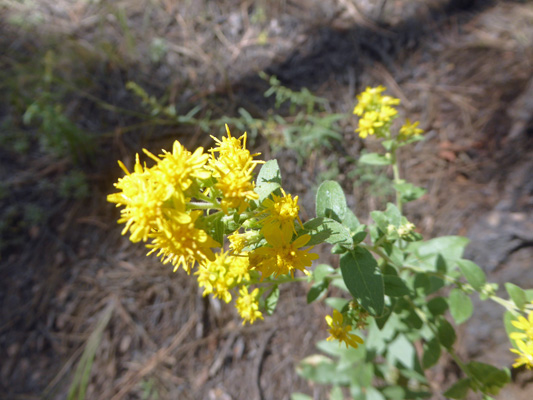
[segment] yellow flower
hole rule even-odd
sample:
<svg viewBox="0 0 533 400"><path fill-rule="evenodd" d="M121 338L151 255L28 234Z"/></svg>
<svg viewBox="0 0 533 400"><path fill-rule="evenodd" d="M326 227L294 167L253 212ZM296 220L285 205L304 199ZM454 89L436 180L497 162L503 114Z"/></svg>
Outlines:
<svg viewBox="0 0 533 400"><path fill-rule="evenodd" d="M232 234L227 236L230 243L229 246L233 254L237 254L241 253L244 248L253 244L257 242L263 238L257 231L250 230L243 233L236 231Z"/></svg>
<svg viewBox="0 0 533 400"><path fill-rule="evenodd" d="M232 296L230 290L244 280L249 280L250 278L248 271L249 267L248 256L231 256L226 252L216 254L215 260L203 262L195 273L198 277L199 286L204 288L203 296L213 293L215 297L221 298L227 303L231 302Z"/></svg>
<svg viewBox="0 0 533 400"><path fill-rule="evenodd" d="M283 197L272 194L272 199L268 198L263 202L263 206L267 209L260 214L266 213L268 215L262 220L263 226L260 233L270 235L274 230L277 234L280 230L285 240L289 242L295 232L294 220L297 219L301 226L303 226L298 214L299 213L298 196L293 199L291 195L287 195L281 187L281 190Z"/></svg>
<svg viewBox="0 0 533 400"><path fill-rule="evenodd" d="M253 181L253 171L256 165L263 162L252 158L260 153L252 154L246 149L246 133L242 135L239 139L232 137L228 127L226 126L228 137L223 137L221 141L213 137L219 146L210 150L212 156L209 162L209 168L213 171L213 175L217 180L215 188L220 191L222 197L221 204L222 210L227 214L229 209L238 209L241 213L248 205L248 201L260 198L254 191L255 185ZM214 154L219 152L218 159Z"/></svg>
<svg viewBox="0 0 533 400"><path fill-rule="evenodd" d="M131 233L130 238L131 242L146 241L149 234L155 226L158 219L162 217L162 208L165 201L172 195L172 191L160 183L152 170L142 166L139 160L139 155L137 154L134 168L134 172L130 173L121 161L119 161L120 167L125 171L126 175L113 185L122 192L108 195L107 200L120 206L126 206L121 212L121 217L117 223L126 223L122 233L123 235L130 231Z"/></svg>
<svg viewBox="0 0 533 400"><path fill-rule="evenodd" d="M400 100L396 98L389 96L383 96L380 94L387 89L381 85L374 88L367 87L366 90L357 96L358 103L355 107L353 113L361 117L365 112L369 111L373 111L377 110L383 106L391 106L400 104Z"/></svg>
<svg viewBox="0 0 533 400"><path fill-rule="evenodd" d="M370 111L365 113L363 117L359 121L359 126L356 130L361 138L365 138L369 135L374 135L377 129L383 127L384 123L379 118L379 113L376 111Z"/></svg>
<svg viewBox="0 0 533 400"><path fill-rule="evenodd" d="M511 321L513 326L525 332L514 332L510 334L510 338L514 340L524 339L528 340L533 341L533 311L529 312L527 320L524 316L518 316L518 320Z"/></svg>
<svg viewBox="0 0 533 400"><path fill-rule="evenodd" d="M327 315L325 318L327 323L330 328L328 331L330 335L326 340L328 341L335 340L339 340L339 347L342 342L345 342L347 348L350 346L354 348L358 348L358 344L362 344L363 340L359 336L349 333L352 329L351 325L343 325L343 316L338 310L334 309L333 312L333 316Z"/></svg>
<svg viewBox="0 0 533 400"><path fill-rule="evenodd" d="M353 113L360 117L359 126L356 130L361 138L365 138L369 135L375 135L379 137L387 137L389 134L388 130L392 121L397 115L397 110L393 107L400 103L399 99L389 96L382 96L382 92L386 90L382 85L375 88L366 87L366 90L357 96L358 102L354 109Z"/></svg>
<svg viewBox="0 0 533 400"><path fill-rule="evenodd" d="M262 163L265 161L253 160L253 157L260 155L261 153L250 154L249 150L246 149L246 144L247 136L246 132L238 139L231 136L231 135L228 125L226 125L227 137L224 137L220 140L213 136L211 136L219 146L210 150L212 157L211 163L219 165L219 169L233 169L246 170L253 169L258 163ZM215 151L219 153L218 160L214 156Z"/></svg>
<svg viewBox="0 0 533 400"><path fill-rule="evenodd" d="M519 350L512 348L510 351L519 355L514 364L513 363L513 368L517 368L523 365L525 365L528 369L532 369L533 365L533 341L529 341L527 344L520 340L516 340L516 343L519 349Z"/></svg>
<svg viewBox="0 0 533 400"><path fill-rule="evenodd" d="M259 195L254 191L255 185L251 174L241 170L235 169L237 170L230 170L225 173L220 171L215 186L222 194L221 207L225 214L227 214L229 209L236 209L240 212L244 211L247 208L249 200L255 200L259 198Z"/></svg>
<svg viewBox="0 0 533 400"><path fill-rule="evenodd" d="M259 310L259 304L257 299L259 292L258 288L254 289L249 295L247 286L242 286L239 291L240 297L236 301L236 308L240 315L243 320L242 325L245 325L246 322L250 322L251 325L257 319L263 319L262 313Z"/></svg>
<svg viewBox="0 0 533 400"><path fill-rule="evenodd" d="M406 121L404 125L400 128L399 135L399 139L401 140L405 140L413 136L417 136L423 133L423 130L416 127L419 125L419 121L417 121L413 123L411 123L409 119L406 119Z"/></svg>
<svg viewBox="0 0 533 400"><path fill-rule="evenodd" d="M209 158L208 154L204 154L202 147L197 148L193 154L186 149L176 140L173 145L173 149L172 153L163 150L162 159L160 159L145 149L142 150L158 164L154 168L163 175L161 181L179 190L186 191L192 183L192 178L202 179L207 179L211 176L211 172L205 169L205 164Z"/></svg>
<svg viewBox="0 0 533 400"><path fill-rule="evenodd" d="M318 255L313 253L308 253L311 248L304 250L299 250L309 242L311 236L306 234L301 236L291 243L285 239L280 230L270 230L265 233L265 238L270 246L263 246L253 251L251 255L251 264L253 265L252 260L257 263L254 267L263 274L261 280L272 275L276 277L280 275L290 274L294 276L294 270L300 270L306 274L310 274L305 268L312 265L312 260L318 259Z"/></svg>
<svg viewBox="0 0 533 400"><path fill-rule="evenodd" d="M163 264L170 263L174 266L174 272L181 266L189 273L195 261L200 262L211 261L215 259L214 254L210 248L221 246L203 230L195 226L196 221L203 213L198 210L185 215L178 211L171 213L164 218L157 221L157 228L148 236L153 240L147 247L152 249L147 255L157 252L157 256L161 256Z"/></svg>

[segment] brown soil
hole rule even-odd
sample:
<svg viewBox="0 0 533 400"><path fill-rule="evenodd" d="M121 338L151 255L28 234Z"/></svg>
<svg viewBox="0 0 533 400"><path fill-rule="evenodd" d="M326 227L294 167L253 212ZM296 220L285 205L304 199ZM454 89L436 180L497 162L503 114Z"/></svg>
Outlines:
<svg viewBox="0 0 533 400"><path fill-rule="evenodd" d="M131 79L157 95L166 93L181 113L199 104L217 115L235 115L241 106L257 117L264 116L273 105L262 96L267 84L256 76L260 69L276 75L292 89L305 87L330 100L332 112L351 112L356 94L365 87L382 84L401 101L410 120L420 120L427 139L402 154L404 176L429 190L426 196L407 207L407 213L427 238L447 234L467 235L473 240L468 254L486 269L490 280L532 287L533 131L533 4L519 1L388 0L382 8L367 0L178 2L173 0L105 2L46 1L37 4L10 2L3 6L0 42L6 50L0 61L4 70L22 71L35 53L55 52L61 77L88 89L69 92L67 110L88 131L97 132L98 158L81 160L81 167L89 177L91 194L85 201L58 197L53 185L74 165L68 158L55 158L37 148L37 133L8 118L21 106L16 97L0 101L1 134L23 131L31 137L31 148L20 154L8 146L0 149L0 177L8 193L0 195L2 213L0 283L0 399L64 399L86 343L106 313L111 313L97 349L87 391L86 399L289 399L292 392L304 392L316 399L326 399L328 391L297 376L296 367L301 359L317 351L313 343L326 337L324 315L329 311L323 303L306 304L306 284L283 288L276 314L251 326L242 326L231 306L202 297L194 278L179 270L176 274L120 235L115 208L104 200L120 172L115 163L118 158L131 165L132 156L144 146L156 151L178 138L188 147L207 144L209 139L191 127L143 126L135 116L100 107L95 99L136 112L142 109L124 84ZM355 167L349 160L368 145L354 135L355 118L343 127L344 140L332 150L316 148L300 166L293 150L271 154L266 139L259 137L254 145L266 158L279 158L286 190L302 198L304 219L312 216L316 182L335 160L350 204L362 220L387 200L368 193L368 185L354 185L350 173ZM513 360L501 322L501 310L480 302L471 321L460 329L459 355L509 366ZM458 376L446 359L431 371L432 385L440 393ZM518 373L517 381L497 398L530 399L533 392L527 373ZM27 222L27 205L36 204L46 211L44 222ZM155 38L166 39L164 53L157 61L153 55ZM324 262L337 262L324 248ZM26 80L15 82L23 90Z"/></svg>

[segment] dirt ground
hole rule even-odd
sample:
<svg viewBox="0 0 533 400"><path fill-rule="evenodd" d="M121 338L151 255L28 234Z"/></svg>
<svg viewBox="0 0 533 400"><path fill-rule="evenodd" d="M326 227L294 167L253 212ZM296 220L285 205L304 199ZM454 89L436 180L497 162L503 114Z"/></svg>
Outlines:
<svg viewBox="0 0 533 400"><path fill-rule="evenodd" d="M178 138L189 148L208 143L206 135L191 127L150 126L137 118L140 103L124 87L132 79L158 97L165 94L181 113L199 104L217 115L235 115L241 106L257 117L265 116L273 105L262 96L267 84L256 75L262 70L279 77L283 84L293 89L305 87L329 100L331 112L352 112L356 94L367 86L382 84L402 100L403 111L412 120L420 120L427 139L402 154L402 174L429 192L406 208L409 216L426 238L453 233L471 238L468 255L485 269L491 282L513 282L525 288L533 288L533 49L533 4L527 1L435 0L387 0L382 3L367 0L189 1L6 1L0 4L0 65L3 71L27 71L14 83L20 92L10 90L4 74L1 89L8 93L0 103L0 135L4 136L0 150L1 257L0 262L0 399L64 399L85 348L100 335L86 394L86 399L289 399L292 392L304 392L316 399L327 399L325 388L308 383L296 374L297 362L316 351L314 344L327 336L324 316L329 311L323 303L306 304L306 284L283 289L276 314L252 325L242 326L233 308L202 296L194 280L181 270L175 273L121 236L115 208L105 200L120 173L116 159L131 167L133 155L143 147L156 151ZM84 86L84 90L68 90L66 111L87 131L96 132L97 159L81 159L81 167L89 179L90 196L81 200L58 196L53 185L75 165L67 157L52 157L38 148L38 133L14 118L27 83L36 75L34 56L52 50L58 59L56 69L64 81ZM362 221L386 200L367 184L354 184L352 159L373 143L363 143L354 133L355 118L343 125L343 141L330 148L317 148L300 164L293 149L272 154L266 138L259 136L254 145L264 158L278 157L286 190L302 198L304 220L312 215L315 188L334 161L338 171L335 177L344 187L350 205ZM477 302L473 319L460 328L459 355L506 367L514 362L501 321L502 310L493 304ZM499 399L532 399L531 373L521 371L512 385L499 395ZM442 392L458 377L446 359L429 373L435 393ZM20 132L30 136L29 149L17 153L12 144ZM25 218L35 205L46 211L44 219ZM323 249L323 262L338 262Z"/></svg>

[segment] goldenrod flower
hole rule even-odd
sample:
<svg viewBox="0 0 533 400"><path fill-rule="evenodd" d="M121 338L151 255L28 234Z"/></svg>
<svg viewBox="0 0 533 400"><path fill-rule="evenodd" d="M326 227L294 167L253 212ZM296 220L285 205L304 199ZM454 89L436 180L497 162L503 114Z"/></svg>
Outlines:
<svg viewBox="0 0 533 400"><path fill-rule="evenodd" d="M518 316L518 320L511 321L512 325L517 328L524 332L514 332L510 334L510 338L514 340L520 340L524 339L528 340L533 341L533 311L529 312L527 320L524 316Z"/></svg>
<svg viewBox="0 0 533 400"><path fill-rule="evenodd" d="M227 236L229 242L229 246L233 254L237 254L241 253L244 248L253 244L257 242L263 238L257 231L250 230L243 233L236 231L232 234Z"/></svg>
<svg viewBox="0 0 533 400"><path fill-rule="evenodd" d="M219 146L210 150L213 156L211 163L219 166L219 169L233 169L246 170L253 169L258 163L262 163L265 161L253 160L253 157L260 155L261 153L250 154L249 150L246 149L247 132L246 132L238 139L231 136L231 135L228 125L226 125L227 137L224 137L220 140L213 136L211 136ZM219 153L218 160L214 156L215 151Z"/></svg>
<svg viewBox="0 0 533 400"><path fill-rule="evenodd" d="M359 121L359 126L356 130L361 138L365 138L369 135L374 135L377 129L384 127L384 122L379 119L379 113L376 111L370 111L365 113L363 117Z"/></svg>
<svg viewBox="0 0 533 400"><path fill-rule="evenodd" d="M157 228L148 236L153 240L147 247L153 249L147 254L151 254L157 251L157 256L161 256L163 264L170 263L174 266L174 272L181 266L189 273L195 261L200 262L211 261L215 259L215 255L210 248L221 246L203 230L195 226L196 221L203 213L198 210L185 215L179 211L168 215L163 219L157 220Z"/></svg>
<svg viewBox="0 0 533 400"><path fill-rule="evenodd" d="M519 349L520 350L514 349L510 349L510 351L519 355L514 364L513 363L513 368L517 368L524 365L529 369L533 369L533 341L529 340L527 344L522 340L518 339L516 343Z"/></svg>
<svg viewBox="0 0 533 400"><path fill-rule="evenodd" d="M264 233L266 240L270 246L264 246L257 249L252 252L253 260L257 262L256 269L261 272L263 279L272 275L276 277L280 275L290 274L294 276L294 270L300 270L306 274L310 274L305 268L312 265L312 261L318 258L317 254L308 252L311 248L300 250L300 248L306 245L309 241L311 237L307 234L301 236L291 243L287 241L283 234L280 230L270 230ZM255 265L251 262L251 266Z"/></svg>
<svg viewBox="0 0 533 400"><path fill-rule="evenodd" d="M176 140L173 145L173 149L172 153L163 150L162 159L157 157L145 149L142 150L157 163L154 169L163 175L161 181L179 190L186 191L190 186L192 182L192 178L202 179L207 179L211 176L211 172L205 169L205 164L209 158L208 154L204 154L202 147L197 148L193 154L186 149Z"/></svg>
<svg viewBox="0 0 533 400"><path fill-rule="evenodd" d="M345 342L347 348L350 346L354 348L358 348L358 344L362 344L363 342L362 338L354 334L350 333L352 329L351 325L344 325L343 320L343 316L338 310L334 309L333 312L333 316L327 315L325 318L327 323L330 328L328 331L330 335L326 340L328 341L337 340L339 341L339 347L342 342Z"/></svg>
<svg viewBox="0 0 533 400"><path fill-rule="evenodd" d="M399 134L399 138L400 140L404 140L409 139L409 138L414 136L418 136L423 133L423 129L417 128L419 124L419 120L413 123L411 123L409 119L406 119L406 121L404 125L400 128Z"/></svg>
<svg viewBox="0 0 533 400"><path fill-rule="evenodd" d="M198 277L199 286L204 288L203 296L213 293L215 297L221 298L227 303L231 302L232 297L230 290L244 280L251 279L248 272L249 268L248 256L231 256L227 252L217 253L214 261L207 261L199 265L199 269L195 273Z"/></svg>
<svg viewBox="0 0 533 400"><path fill-rule="evenodd" d="M296 232L294 224L296 218L302 227L303 225L299 217L298 195L293 199L291 195L287 195L284 190L280 187L283 197L272 194L272 199L268 198L263 202L263 206L267 209L260 214L266 213L268 215L261 221L263 225L261 232L270 236L273 232L277 233L281 231L285 241L289 241Z"/></svg>
<svg viewBox="0 0 533 400"><path fill-rule="evenodd" d="M259 195L254 191L255 185L251 174L241 170L230 170L226 173L219 173L215 187L217 189L222 193L221 208L227 214L229 209L236 209L240 212L244 211L247 208L249 200L255 200L259 198Z"/></svg>
<svg viewBox="0 0 533 400"><path fill-rule="evenodd" d="M218 144L218 147L211 149L212 157L209 161L209 167L213 171L213 175L217 181L214 187L221 192L221 209L227 214L230 209L236 209L242 212L248 205L248 200L256 200L260 197L254 192L255 185L252 174L256 164L263 162L252 158L260 153L252 154L246 149L246 132L238 139L232 137L228 127L226 126L228 137L223 137L222 140L214 139ZM215 157L215 153L219 153L218 157Z"/></svg>
<svg viewBox="0 0 533 400"><path fill-rule="evenodd" d="M389 134L388 130L392 121L397 115L397 110L393 107L400 103L399 99L389 96L382 96L382 92L386 90L382 85L375 88L366 87L366 90L357 96L358 102L354 109L353 113L361 117L359 121L359 126L356 130L361 138L365 138L369 135L375 135L379 137L385 137Z"/></svg>
<svg viewBox="0 0 533 400"><path fill-rule="evenodd" d="M247 322L253 323L256 319L263 319L262 313L259 310L259 303L257 298L259 293L259 289L257 288L252 291L252 293L248 293L248 289L247 286L242 286L239 291L240 296L236 301L236 308L240 315L243 319L242 326Z"/></svg>
<svg viewBox="0 0 533 400"><path fill-rule="evenodd" d="M172 190L161 183L150 169L142 166L139 160L139 155L137 154L134 170L131 174L120 160L119 163L120 167L125 171L126 175L113 185L122 192L108 195L107 200L120 206L126 206L121 212L121 216L117 223L126 223L122 232L123 236L129 230L131 233L130 238L131 242L146 241L149 234L156 224L157 220L162 217L162 208L164 203L172 194Z"/></svg>
<svg viewBox="0 0 533 400"><path fill-rule="evenodd" d="M400 104L400 100L396 98L389 96L383 96L380 94L387 89L381 85L374 88L367 87L366 90L357 96L358 103L355 107L353 113L361 117L365 112L370 111L374 111L378 109L383 106L391 106Z"/></svg>

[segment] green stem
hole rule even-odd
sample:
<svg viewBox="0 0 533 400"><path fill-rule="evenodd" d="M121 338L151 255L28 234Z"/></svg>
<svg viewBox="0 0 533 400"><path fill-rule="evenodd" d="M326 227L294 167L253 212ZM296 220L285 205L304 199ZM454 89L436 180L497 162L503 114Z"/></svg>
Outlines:
<svg viewBox="0 0 533 400"><path fill-rule="evenodd" d="M393 179L395 184L399 184L401 181L398 158L397 157L397 153L395 148L393 148L389 154L390 154L392 164L393 172ZM401 194L398 189L395 188L396 196L396 204L398 209L402 214L402 201Z"/></svg>
<svg viewBox="0 0 533 400"><path fill-rule="evenodd" d="M210 209L216 209L220 208L220 205L214 202L210 203L202 202L189 202L188 204L191 208L198 209L205 209L203 210Z"/></svg>

